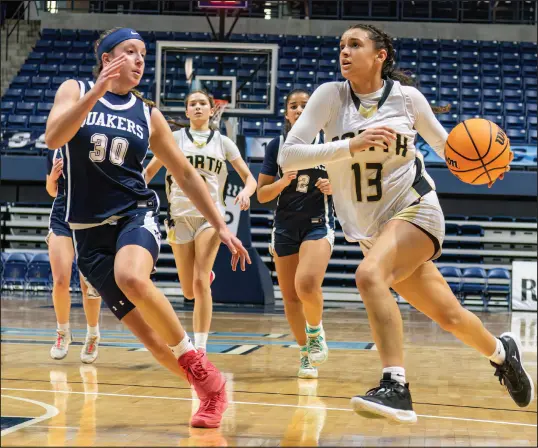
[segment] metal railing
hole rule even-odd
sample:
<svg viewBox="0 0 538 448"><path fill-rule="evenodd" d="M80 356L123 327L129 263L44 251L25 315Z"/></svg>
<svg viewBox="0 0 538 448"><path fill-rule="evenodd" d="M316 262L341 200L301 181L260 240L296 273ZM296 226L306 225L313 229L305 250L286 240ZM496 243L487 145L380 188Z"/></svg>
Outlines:
<svg viewBox="0 0 538 448"><path fill-rule="evenodd" d="M247 9L240 11L242 17L277 18L299 18L345 20L355 20L359 19L393 21L429 21L436 22L537 24L537 0L497 0L493 1L469 0L250 0ZM54 9L84 12L138 14L193 15L214 14L198 7L198 0L92 0L88 1L69 0L55 3ZM41 2L45 10L53 3Z"/></svg>
<svg viewBox="0 0 538 448"><path fill-rule="evenodd" d="M8 61L9 51L9 40L11 35L16 31L16 39L17 43L19 42L20 28L20 23L25 20L30 24L30 8L32 4L36 10L36 14L38 14L38 9L36 1L25 1L20 3L19 7L15 11L10 19L16 20L10 30L10 25L6 20L6 28L5 51L5 60Z"/></svg>

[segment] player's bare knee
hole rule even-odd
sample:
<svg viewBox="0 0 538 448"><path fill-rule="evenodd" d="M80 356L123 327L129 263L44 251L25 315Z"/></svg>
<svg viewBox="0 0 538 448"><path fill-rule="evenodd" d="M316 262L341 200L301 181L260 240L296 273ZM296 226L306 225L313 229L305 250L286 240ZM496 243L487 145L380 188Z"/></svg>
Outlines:
<svg viewBox="0 0 538 448"><path fill-rule="evenodd" d="M58 292L65 291L69 292L70 282L70 276L65 274L59 274L61 275L56 275L54 278L54 290Z"/></svg>
<svg viewBox="0 0 538 448"><path fill-rule="evenodd" d="M207 293L210 289L209 276L208 274L207 278L195 277L193 280L193 289L194 295L201 295Z"/></svg>
<svg viewBox="0 0 538 448"><path fill-rule="evenodd" d="M458 305L456 306L442 311L444 312L435 319L441 328L446 331L452 333L460 328L463 321L463 315L464 309Z"/></svg>
<svg viewBox="0 0 538 448"><path fill-rule="evenodd" d="M291 293L286 293L282 291L282 298L285 306L286 304L291 305L297 305L301 303L301 302L298 296L295 292Z"/></svg>
<svg viewBox="0 0 538 448"><path fill-rule="evenodd" d="M118 286L122 291L128 298L132 297L136 297L141 295L145 289L146 285L148 279L143 278L143 276L139 275L135 272L130 271L126 270L122 270L115 273L115 279Z"/></svg>
<svg viewBox="0 0 538 448"><path fill-rule="evenodd" d="M295 286L298 296L307 298L321 292L321 285L319 279L314 275L308 273L306 274L302 274L296 277Z"/></svg>
<svg viewBox="0 0 538 448"><path fill-rule="evenodd" d="M359 266L356 271L355 278L357 287L361 293L367 292L373 288L377 286L383 282L383 279L379 271L379 267L372 263L365 260Z"/></svg>

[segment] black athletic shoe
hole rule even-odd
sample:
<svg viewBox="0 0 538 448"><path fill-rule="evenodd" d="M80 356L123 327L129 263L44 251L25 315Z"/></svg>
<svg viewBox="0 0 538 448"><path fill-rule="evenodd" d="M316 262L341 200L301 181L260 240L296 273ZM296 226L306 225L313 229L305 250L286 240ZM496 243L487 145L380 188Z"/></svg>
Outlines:
<svg viewBox="0 0 538 448"><path fill-rule="evenodd" d="M522 353L520 341L514 333L507 332L500 335L500 339L505 349L506 357L503 364L499 365L491 361L492 366L496 368L495 376L499 377L499 382L506 387L511 397L519 407L527 407L532 401L534 397L534 385L531 376L524 370L522 362Z"/></svg>
<svg viewBox="0 0 538 448"><path fill-rule="evenodd" d="M413 410L411 396L408 383L404 385L391 379L391 373L384 373L383 378L380 382L380 386L370 390L363 396L356 396L351 399L351 403L356 413L365 417L374 418L380 416L402 423L414 423L418 420L416 414Z"/></svg>

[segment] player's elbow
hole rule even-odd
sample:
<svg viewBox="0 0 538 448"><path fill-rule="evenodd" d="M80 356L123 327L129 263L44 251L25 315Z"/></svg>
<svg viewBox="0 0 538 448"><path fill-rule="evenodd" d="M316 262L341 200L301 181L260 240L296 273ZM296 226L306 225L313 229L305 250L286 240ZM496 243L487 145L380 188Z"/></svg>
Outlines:
<svg viewBox="0 0 538 448"><path fill-rule="evenodd" d="M49 150L54 150L62 146L62 144L59 139L58 136L54 135L55 133L47 128L45 132L45 143L47 146Z"/></svg>
<svg viewBox="0 0 538 448"><path fill-rule="evenodd" d="M259 187L256 192L257 194L257 198L259 203L265 203L270 202L270 199L264 193L262 190L263 187Z"/></svg>

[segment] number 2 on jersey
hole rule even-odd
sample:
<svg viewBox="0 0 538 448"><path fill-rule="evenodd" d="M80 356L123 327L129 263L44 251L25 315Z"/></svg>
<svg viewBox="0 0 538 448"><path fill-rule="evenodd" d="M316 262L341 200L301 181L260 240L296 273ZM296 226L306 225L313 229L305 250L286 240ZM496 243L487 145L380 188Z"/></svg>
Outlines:
<svg viewBox="0 0 538 448"><path fill-rule="evenodd" d="M379 163L366 163L365 167L367 171L368 170L375 170L376 172L375 178L371 179L370 177L368 180L368 186L375 186L376 190L376 195L368 195L365 199L369 202L373 202L381 200L382 196L382 170L383 166ZM354 163L351 168L354 172L355 178L355 184L357 199L358 203L363 201L362 193L361 178L361 165L358 163Z"/></svg>
<svg viewBox="0 0 538 448"><path fill-rule="evenodd" d="M93 162L100 163L104 161L106 157L106 152L108 144L108 137L103 134L93 134L90 140L94 146L93 150L89 152L89 157ZM111 142L109 158L111 163L117 165L123 165L129 143L124 137L115 137Z"/></svg>

